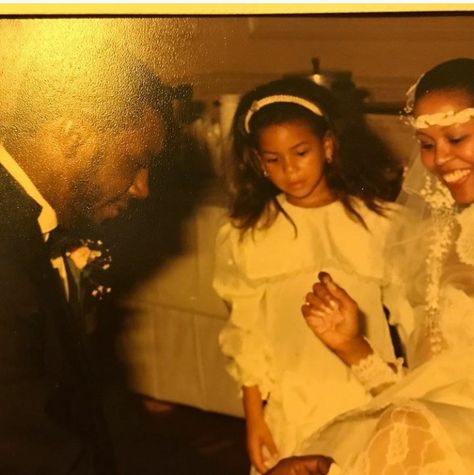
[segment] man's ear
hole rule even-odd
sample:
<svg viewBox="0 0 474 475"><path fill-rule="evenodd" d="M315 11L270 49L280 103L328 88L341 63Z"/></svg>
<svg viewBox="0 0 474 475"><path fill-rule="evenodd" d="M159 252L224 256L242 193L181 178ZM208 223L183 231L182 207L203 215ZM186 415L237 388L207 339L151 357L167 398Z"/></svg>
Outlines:
<svg viewBox="0 0 474 475"><path fill-rule="evenodd" d="M57 134L60 147L65 157L73 157L79 152L81 148L87 145L92 145L95 135L91 127L82 120L74 118L63 118L58 123Z"/></svg>

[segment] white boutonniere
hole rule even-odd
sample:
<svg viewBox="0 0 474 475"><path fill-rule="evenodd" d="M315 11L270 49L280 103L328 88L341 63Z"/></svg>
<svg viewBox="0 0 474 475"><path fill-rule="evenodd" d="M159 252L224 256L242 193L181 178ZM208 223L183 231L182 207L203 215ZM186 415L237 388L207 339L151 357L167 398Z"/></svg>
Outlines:
<svg viewBox="0 0 474 475"><path fill-rule="evenodd" d="M104 295L111 292L111 288L104 283L106 279L105 273L110 267L112 260L109 249L105 248L104 243L100 240L96 241L89 239L80 239L80 245L66 252L66 256L75 267L77 277L79 278L86 294L97 298L102 299Z"/></svg>

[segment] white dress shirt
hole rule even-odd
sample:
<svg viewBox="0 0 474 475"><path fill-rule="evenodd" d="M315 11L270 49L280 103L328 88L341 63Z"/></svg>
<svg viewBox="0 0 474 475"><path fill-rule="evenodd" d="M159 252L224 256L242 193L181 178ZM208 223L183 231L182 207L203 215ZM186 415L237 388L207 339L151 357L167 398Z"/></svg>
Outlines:
<svg viewBox="0 0 474 475"><path fill-rule="evenodd" d="M45 242L48 240L50 232L58 226L57 216L55 211L42 195L35 185L20 166L2 145L0 145L0 163L10 174L32 199L41 206L41 210L38 221ZM62 280L67 298L68 298L68 285L65 264L62 256L51 260L53 267L57 269Z"/></svg>

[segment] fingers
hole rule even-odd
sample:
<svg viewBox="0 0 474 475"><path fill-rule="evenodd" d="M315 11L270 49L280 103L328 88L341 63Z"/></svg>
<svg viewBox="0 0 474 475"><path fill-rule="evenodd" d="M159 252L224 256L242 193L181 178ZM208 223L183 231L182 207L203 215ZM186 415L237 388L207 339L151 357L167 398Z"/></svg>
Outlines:
<svg viewBox="0 0 474 475"><path fill-rule="evenodd" d="M250 457L252 465L255 467L258 472L263 474L267 471L268 467L265 465L262 450L263 446L258 446L260 447L254 447L251 451Z"/></svg>
<svg viewBox="0 0 474 475"><path fill-rule="evenodd" d="M262 446L258 438L254 438L248 441L248 452L249 458L251 463L259 473L264 473L267 469L264 463L264 458L262 452Z"/></svg>
<svg viewBox="0 0 474 475"><path fill-rule="evenodd" d="M277 465L275 469L269 472L273 475L315 475L326 474L326 472L319 472L319 456L294 456L283 460Z"/></svg>
<svg viewBox="0 0 474 475"><path fill-rule="evenodd" d="M335 331L337 326L343 321L343 316L337 313L330 315L325 313L321 313L316 310L312 310L310 306L304 304L301 309L303 315L305 319L306 323L313 331L318 337L329 331Z"/></svg>
<svg viewBox="0 0 474 475"><path fill-rule="evenodd" d="M301 457L299 466L296 468L295 475L318 475L318 461L317 457L309 456L304 456L306 457Z"/></svg>
<svg viewBox="0 0 474 475"><path fill-rule="evenodd" d="M338 310L340 304L338 298L334 296L332 292L328 289L327 285L321 283L317 283L313 285L313 293L319 300L318 305L321 309L327 312L331 313Z"/></svg>
<svg viewBox="0 0 474 475"><path fill-rule="evenodd" d="M265 442L266 447L271 457L276 461L279 457L278 449L277 448L272 437L269 437Z"/></svg>
<svg viewBox="0 0 474 475"><path fill-rule="evenodd" d="M264 444L262 447L263 462L266 470L271 468L277 464L279 457L278 450L271 436L265 438Z"/></svg>
<svg viewBox="0 0 474 475"><path fill-rule="evenodd" d="M333 460L327 457L318 455L310 455L308 456L295 456L284 460L286 463L286 471L282 463L283 471L277 473L283 475L327 475Z"/></svg>
<svg viewBox="0 0 474 475"><path fill-rule="evenodd" d="M326 285L331 284L331 285L334 284L334 283L330 274L326 272L322 271L318 273L318 278L320 281L322 283Z"/></svg>
<svg viewBox="0 0 474 475"><path fill-rule="evenodd" d="M334 281L329 273L325 272L319 272L318 277L320 281L320 284L314 284L317 285L324 285L324 286L331 296L333 298L340 301L348 301L353 302L353 300L346 291L337 285Z"/></svg>
<svg viewBox="0 0 474 475"><path fill-rule="evenodd" d="M314 332L318 336L322 335L329 330L331 327L324 317L314 316L308 316L305 314L306 308L303 306L302 311L304 316L307 324Z"/></svg>
<svg viewBox="0 0 474 475"><path fill-rule="evenodd" d="M320 475L327 475L329 471L331 466L334 462L332 458L324 456L317 456L318 460L317 467L317 472L314 472Z"/></svg>
<svg viewBox="0 0 474 475"><path fill-rule="evenodd" d="M332 296L323 284L318 283L313 285L313 292L306 295L305 299L305 303L308 308L305 316L310 316L319 317L328 322L334 318L338 319L340 308L340 302Z"/></svg>
<svg viewBox="0 0 474 475"><path fill-rule="evenodd" d="M341 306L341 302L331 292L328 287L332 280L328 273L320 273L320 277L324 283L320 282L313 285L313 291L307 294L305 298L305 304L301 309L306 322L313 331L319 336L330 330L334 330L338 324L342 322L343 318L340 312Z"/></svg>
<svg viewBox="0 0 474 475"><path fill-rule="evenodd" d="M264 445L262 448L263 462L264 466L265 464L265 471L264 473L274 467L278 462L278 454L276 450L276 448L272 451Z"/></svg>
<svg viewBox="0 0 474 475"><path fill-rule="evenodd" d="M256 469L260 473L265 473L278 462L279 456L278 451L275 444L272 439L267 439L263 442L262 442L257 446L250 448L250 459L252 464Z"/></svg>

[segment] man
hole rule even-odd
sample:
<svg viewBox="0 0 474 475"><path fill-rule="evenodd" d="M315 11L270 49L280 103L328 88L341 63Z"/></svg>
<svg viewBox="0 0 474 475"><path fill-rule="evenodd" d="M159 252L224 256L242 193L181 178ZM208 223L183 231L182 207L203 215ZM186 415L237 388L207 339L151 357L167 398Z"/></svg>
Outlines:
<svg viewBox="0 0 474 475"><path fill-rule="evenodd" d="M68 300L72 284L53 267L48 245L56 228L76 230L116 217L126 206L129 199L145 199L148 194L148 168L152 159L162 148L165 126L157 110L159 82L141 63L115 46L102 45L97 47L85 38L81 41L66 28L62 38L51 44L37 44L26 64L25 73L13 113L4 127L0 163L0 474L45 474L112 475L114 468L106 428L86 353L83 332Z"/></svg>

